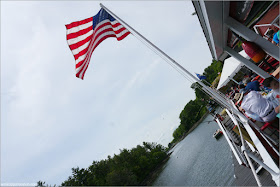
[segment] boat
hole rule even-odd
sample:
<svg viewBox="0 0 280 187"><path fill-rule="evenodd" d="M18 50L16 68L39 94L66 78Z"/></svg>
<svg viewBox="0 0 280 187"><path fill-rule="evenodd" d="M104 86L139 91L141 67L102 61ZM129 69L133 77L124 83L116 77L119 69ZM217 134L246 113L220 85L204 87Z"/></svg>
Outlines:
<svg viewBox="0 0 280 187"><path fill-rule="evenodd" d="M210 1L204 0L194 1L192 2L209 48L212 58L217 61L225 62L231 58L236 60L242 65L231 68L227 68L233 70L224 78L225 82L221 84L221 88L205 88L205 93L214 98L224 110L220 114L224 120L220 120L217 116L213 116L228 144L232 153L234 172L234 186L280 186L279 151L279 119L269 123L259 122L251 119L239 109L239 105L225 96L225 89L223 92L223 86L230 84L234 84L234 78L237 73L246 69L256 75L255 80L259 81L272 75L278 79L280 70L279 61L279 47L273 44L267 34L271 29L276 32L280 29L279 22L279 1ZM247 52L251 44L259 47L260 51L266 51L261 56L259 51L253 50L254 54ZM246 51L247 57L242 54L242 50ZM259 54L258 59L254 55ZM221 79L224 77L222 71Z"/></svg>
<svg viewBox="0 0 280 187"><path fill-rule="evenodd" d="M213 106L209 105L206 105L206 107L209 113L214 113L214 111L215 111Z"/></svg>
<svg viewBox="0 0 280 187"><path fill-rule="evenodd" d="M215 139L219 139L223 134L224 133L220 130L222 129L217 129L213 135L213 136Z"/></svg>

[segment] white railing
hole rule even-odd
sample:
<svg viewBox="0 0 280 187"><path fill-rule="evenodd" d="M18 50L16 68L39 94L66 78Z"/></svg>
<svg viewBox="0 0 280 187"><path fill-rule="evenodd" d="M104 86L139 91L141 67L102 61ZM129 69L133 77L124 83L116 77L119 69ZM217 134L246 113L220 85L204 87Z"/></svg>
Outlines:
<svg viewBox="0 0 280 187"><path fill-rule="evenodd" d="M233 153L235 157L239 164L240 165L244 164L245 165L248 167L248 165L242 154L238 149L237 146L232 142L234 141L232 137L228 134L226 129L217 117L216 119L215 119L223 133L223 134L231 149L231 150Z"/></svg>
<svg viewBox="0 0 280 187"><path fill-rule="evenodd" d="M260 160L254 156L246 149L242 132L238 122L232 113L230 112L226 109L226 111L233 122L238 127L242 144L241 149L249 164L255 178L258 184L258 186L262 186L259 179L256 173L257 173L251 161L251 158L256 161L259 165L265 169L271 174L272 178L277 186L279 186L280 184L280 174L279 169L275 163L274 162L270 155L267 151L250 126L247 121L243 121L243 125L250 137L263 160L263 161ZM275 148L271 145L267 139L265 139L274 150L275 151ZM280 154L277 150L276 153ZM242 118L239 119L242 121Z"/></svg>
<svg viewBox="0 0 280 187"><path fill-rule="evenodd" d="M237 126L239 131L242 145L241 146L241 150L242 150L244 154L246 159L247 159L249 165L255 178L258 185L258 186L262 186L258 177L255 169L248 155L247 156L247 152L243 150L246 150L244 141L242 132L240 127L237 121L233 115L226 109L226 111L231 119L232 119L233 123Z"/></svg>

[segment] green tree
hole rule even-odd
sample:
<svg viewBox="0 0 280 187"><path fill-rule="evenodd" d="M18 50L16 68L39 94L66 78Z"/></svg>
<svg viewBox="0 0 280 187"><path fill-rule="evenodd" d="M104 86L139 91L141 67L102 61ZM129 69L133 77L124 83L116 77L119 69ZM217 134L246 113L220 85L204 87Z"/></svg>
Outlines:
<svg viewBox="0 0 280 187"><path fill-rule="evenodd" d="M39 180L37 183L36 187L45 187L45 182Z"/></svg>
<svg viewBox="0 0 280 187"><path fill-rule="evenodd" d="M107 178L107 184L105 185L112 186L121 186L134 185L138 185L137 178L133 172L126 168L124 168L119 170L114 170L109 173L108 174L106 178Z"/></svg>
<svg viewBox="0 0 280 187"><path fill-rule="evenodd" d="M159 144L153 143L143 142L143 146L138 145L130 150L126 149L120 150L120 154L116 155L112 157L110 156L105 160L97 161L93 161L92 165L85 169L72 168L72 176L69 176L67 180L62 183L62 186L91 186L95 185L100 186L107 185L105 186L116 185L143 185L143 181L147 178L152 171L168 157L165 147Z"/></svg>

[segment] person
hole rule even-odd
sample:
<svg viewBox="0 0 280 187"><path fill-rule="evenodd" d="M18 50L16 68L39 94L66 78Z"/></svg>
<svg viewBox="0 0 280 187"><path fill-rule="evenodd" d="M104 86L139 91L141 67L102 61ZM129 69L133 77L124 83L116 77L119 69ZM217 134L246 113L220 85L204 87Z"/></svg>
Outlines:
<svg viewBox="0 0 280 187"><path fill-rule="evenodd" d="M244 85L249 83L250 81L251 83L251 76L249 75L245 75L242 81L242 82Z"/></svg>
<svg viewBox="0 0 280 187"><path fill-rule="evenodd" d="M278 81L273 77L271 76L265 79L264 80L262 83L262 85L268 88L274 90L272 91L279 95L279 81Z"/></svg>
<svg viewBox="0 0 280 187"><path fill-rule="evenodd" d="M271 93L269 93L266 97L266 99L270 100L274 105L276 113L279 113L280 105L279 107L280 103L280 99L279 86L279 81L275 78L272 76L271 76L267 78L262 82L262 85L272 90Z"/></svg>
<svg viewBox="0 0 280 187"><path fill-rule="evenodd" d="M273 36L272 43L277 44L275 45L279 46L279 29L278 32L276 32Z"/></svg>
<svg viewBox="0 0 280 187"><path fill-rule="evenodd" d="M259 92L255 91L247 91L242 93L241 93L240 97L237 103L240 102L241 102L241 104L239 108L239 110L244 111L246 115L258 121L266 122L270 122L276 119L276 116L277 114L272 103L268 100L263 97L262 96Z"/></svg>
<svg viewBox="0 0 280 187"><path fill-rule="evenodd" d="M237 88L232 86L230 89L229 94L228 92L228 96L231 100L233 98L235 94L239 92Z"/></svg>
<svg viewBox="0 0 280 187"><path fill-rule="evenodd" d="M238 85L239 93L245 92L246 90L245 89L245 85L244 84L240 84Z"/></svg>
<svg viewBox="0 0 280 187"><path fill-rule="evenodd" d="M260 90L260 85L258 81L256 80L257 81L249 82L244 89L247 90L261 91Z"/></svg>

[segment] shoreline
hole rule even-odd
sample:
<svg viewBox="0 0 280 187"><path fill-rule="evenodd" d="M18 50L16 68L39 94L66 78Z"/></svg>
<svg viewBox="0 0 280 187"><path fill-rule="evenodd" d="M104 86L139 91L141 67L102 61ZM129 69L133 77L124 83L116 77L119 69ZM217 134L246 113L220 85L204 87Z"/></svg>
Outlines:
<svg viewBox="0 0 280 187"><path fill-rule="evenodd" d="M173 146L169 148L169 152L171 150L180 142L189 134L207 117L208 114L210 114L208 110L200 119L196 122L188 132L184 133L184 134L176 143L175 142Z"/></svg>
<svg viewBox="0 0 280 187"><path fill-rule="evenodd" d="M183 140L186 136L192 132L196 127L200 125L202 121L206 118L209 113L208 111L193 125L193 126L190 130L183 135L183 136L176 144Z"/></svg>

